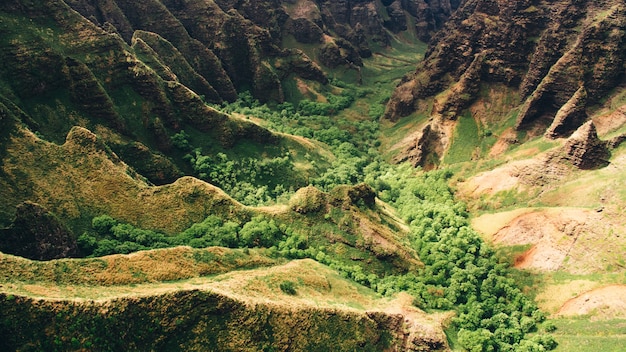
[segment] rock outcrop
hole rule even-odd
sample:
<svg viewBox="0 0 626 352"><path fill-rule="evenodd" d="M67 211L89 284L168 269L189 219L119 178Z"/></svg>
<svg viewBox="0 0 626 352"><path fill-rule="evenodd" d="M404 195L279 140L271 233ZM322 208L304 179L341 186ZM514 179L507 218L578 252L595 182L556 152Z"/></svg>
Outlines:
<svg viewBox="0 0 626 352"><path fill-rule="evenodd" d="M19 205L16 209L16 218L8 229L0 229L0 251L35 260L49 260L77 256L78 252L76 238L68 228L51 213L39 204L27 201Z"/></svg>
<svg viewBox="0 0 626 352"><path fill-rule="evenodd" d="M599 139L596 130L595 126L591 120L575 131L568 139L562 148L567 160L568 160L575 166L581 169L592 169L608 165L610 154L606 142Z"/></svg>
<svg viewBox="0 0 626 352"><path fill-rule="evenodd" d="M570 134L587 119L586 104L587 93L584 87L580 87L567 103L564 104L557 112L552 123L545 133L544 135L548 138L564 137Z"/></svg>
<svg viewBox="0 0 626 352"><path fill-rule="evenodd" d="M461 4L461 0L441 0L437 1L415 0L404 0L400 1L396 0L392 2L388 0L382 3L391 2L391 5L400 2L402 6L409 14L415 18L415 28L418 38L425 42L431 40L432 35L444 27L445 23Z"/></svg>
<svg viewBox="0 0 626 352"><path fill-rule="evenodd" d="M549 138L566 137L587 119L586 107L596 103L619 84L625 82L624 65L626 61L626 7L622 1L584 2L573 0L561 0L547 4L532 0L510 2L502 0L472 0L463 2L445 26L433 39L424 60L413 73L403 78L386 106L385 118L394 121L421 109L419 101L434 98L435 104L432 113L436 121L438 116L454 119L476 100L481 87L500 84L520 93L522 99L515 129L530 131L530 135L546 134Z"/></svg>

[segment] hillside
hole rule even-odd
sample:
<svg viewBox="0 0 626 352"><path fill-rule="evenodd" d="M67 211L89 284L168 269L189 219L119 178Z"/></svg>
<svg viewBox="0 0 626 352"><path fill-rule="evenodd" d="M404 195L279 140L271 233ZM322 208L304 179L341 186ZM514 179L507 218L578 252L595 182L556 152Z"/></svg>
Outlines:
<svg viewBox="0 0 626 352"><path fill-rule="evenodd" d="M3 255L2 268L8 283L3 284L2 305L3 315L14 319L2 321L2 330L11 334L4 335L3 345L6 350L29 348L109 349L166 350L233 350L246 346L244 350L254 351L269 348L304 350L339 348L343 350L361 349L374 351L388 348L437 350L446 345L440 326L443 316L429 315L411 306L409 301L381 299L375 293L339 276L336 272L312 260L302 260L285 263L271 259L258 252L212 248L197 250L182 248L142 252L126 256L110 256L87 261L65 260L35 264L25 271L23 259ZM281 289L286 282L293 284L293 291ZM33 328L28 331L20 329L25 323ZM39 273L32 279L32 271Z"/></svg>
<svg viewBox="0 0 626 352"><path fill-rule="evenodd" d="M378 0L179 0L7 0L0 8L0 350L78 350L423 351L619 351L625 343L626 231L624 180L626 125L626 8L622 1Z"/></svg>

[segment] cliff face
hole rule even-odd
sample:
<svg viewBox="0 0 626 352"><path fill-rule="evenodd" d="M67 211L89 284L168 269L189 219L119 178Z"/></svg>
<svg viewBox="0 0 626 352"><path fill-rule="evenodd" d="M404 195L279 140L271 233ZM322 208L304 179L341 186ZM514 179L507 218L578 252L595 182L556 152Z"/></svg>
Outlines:
<svg viewBox="0 0 626 352"><path fill-rule="evenodd" d="M236 13L228 14L212 2L188 2L172 4L155 1L122 2L104 1L39 1L25 2L16 0L0 3L0 87L0 104L6 108L6 121L23 123L47 140L62 144L71 127L77 125L99 132L119 156L155 184L171 183L182 175L181 164L172 161L172 135L183 129L200 131L207 143L223 149L230 149L241 140L248 140L260 147L276 145L278 139L270 132L250 123L234 122L227 116L207 106L204 101L217 103L237 99L237 88L245 86L253 89L261 99L282 101L282 89L277 75L267 62L269 55L283 55L285 61L298 67L293 70L309 79L326 80L324 73L301 52L286 52L279 49L267 30L260 28ZM185 28L184 23L193 23Z"/></svg>
<svg viewBox="0 0 626 352"><path fill-rule="evenodd" d="M362 59L371 56L370 42L385 46L390 44L390 35L408 30L416 33L417 37L423 41L428 42L434 32L442 28L444 23L458 7L460 1L456 0L429 1L419 0L388 0L382 1L352 0L329 1L325 0L284 0L284 4L289 17L286 28L293 28L297 40L303 43L310 42L325 42L329 38L322 38L316 33L321 33L342 39L348 42L338 45L345 51L356 52ZM358 65L358 61L351 60L347 54L343 59Z"/></svg>
<svg viewBox="0 0 626 352"><path fill-rule="evenodd" d="M197 82L197 79L180 81L211 101L234 100L238 89L250 88L255 96L262 101L274 100L281 102L284 98L281 85L281 70L273 64L273 59L305 54L280 46L285 35L293 35L299 43L318 44L319 62L331 68L341 65L357 67L362 65L362 58L371 56L370 42L385 46L389 44L389 31L397 33L408 29L407 16L414 18L415 28L410 28L423 40L428 40L432 32L439 29L458 5L458 1L438 1L428 4L422 0L394 1L356 1L296 0L236 1L220 0L210 1L146 0L129 2L121 1L67 0L66 4L97 25L119 34L127 43L131 42L138 30L157 34L177 48L181 55L206 82ZM326 82L325 76L314 64L306 68L306 78Z"/></svg>
<svg viewBox="0 0 626 352"><path fill-rule="evenodd" d="M626 61L626 8L621 1L588 2L573 0L560 0L548 4L532 0L517 1L471 0L463 3L443 29L434 37L424 60L411 75L406 76L396 89L387 106L385 117L395 121L418 110L421 100L434 98L434 107L430 113L433 118L430 128L441 132L437 148L444 151L451 136L445 129L446 121L453 121L475 101L481 88L501 84L518 93L521 98L515 129L532 131L534 135L546 132L549 137L565 137L582 125L587 118L586 108L596 103L618 85L624 82L624 65Z"/></svg>
<svg viewBox="0 0 626 352"><path fill-rule="evenodd" d="M323 68L343 67L360 71L364 58L372 55L372 44L381 47L388 46L391 33L409 30L417 32L424 40L445 21L459 4L453 1L374 1L270 0L266 1L184 0L103 1L99 0L41 0L33 1L9 0L0 4L0 15L5 19L0 27L0 80L2 84L0 96L19 110L19 119L46 138L61 143L71 127L77 124L95 131L99 125L112 131L107 141L119 156L156 184L171 182L183 174L184 166L167 161L172 152L171 136L183 129L194 129L206 133L210 131L216 144L228 149L235 144L234 137L252 135L257 142L273 144L274 140L259 131L225 131L228 118L206 107L203 102L218 103L235 100L239 91L248 90L260 101L284 102L283 82L296 77L325 84L329 81ZM306 52L289 45L293 40L309 48ZM137 154L149 163L138 162ZM415 28L408 28L412 22L418 23Z"/></svg>

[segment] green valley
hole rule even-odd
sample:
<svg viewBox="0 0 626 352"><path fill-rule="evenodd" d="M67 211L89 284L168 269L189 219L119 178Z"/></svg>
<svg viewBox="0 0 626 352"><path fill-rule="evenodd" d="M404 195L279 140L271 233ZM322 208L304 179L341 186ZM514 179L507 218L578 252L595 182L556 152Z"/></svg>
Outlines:
<svg viewBox="0 0 626 352"><path fill-rule="evenodd" d="M448 0L444 1L208 0L9 0L0 4L0 351L620 351L626 339L626 194L624 190L626 157L626 8L622 2Z"/></svg>

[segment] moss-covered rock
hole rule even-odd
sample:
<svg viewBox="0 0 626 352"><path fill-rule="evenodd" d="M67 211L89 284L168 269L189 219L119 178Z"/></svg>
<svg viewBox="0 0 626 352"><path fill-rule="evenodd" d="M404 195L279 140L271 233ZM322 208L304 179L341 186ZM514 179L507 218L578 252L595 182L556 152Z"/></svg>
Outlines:
<svg viewBox="0 0 626 352"><path fill-rule="evenodd" d="M326 194L313 186L308 186L298 190L294 196L290 199L289 204L290 208L294 211L301 214L307 214L316 213L324 210L327 206Z"/></svg>

